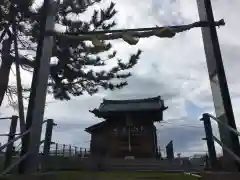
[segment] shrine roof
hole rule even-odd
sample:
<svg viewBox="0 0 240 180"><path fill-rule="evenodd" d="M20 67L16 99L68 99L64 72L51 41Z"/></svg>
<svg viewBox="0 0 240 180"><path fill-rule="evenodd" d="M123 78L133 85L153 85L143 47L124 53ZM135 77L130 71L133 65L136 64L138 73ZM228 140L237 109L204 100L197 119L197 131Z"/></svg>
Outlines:
<svg viewBox="0 0 240 180"><path fill-rule="evenodd" d="M98 113L109 112L118 112L137 111L152 111L156 110L157 111L161 110L162 111L166 109L167 107L164 106L164 102L160 96L155 97L142 99L138 99L122 100L111 100L103 99L103 101L100 105L98 109L95 109L89 112L93 112L94 114Z"/></svg>
<svg viewBox="0 0 240 180"><path fill-rule="evenodd" d="M95 130L97 129L101 129L106 123L106 121L102 121L102 122L95 124L86 128L85 129L86 132L91 133Z"/></svg>

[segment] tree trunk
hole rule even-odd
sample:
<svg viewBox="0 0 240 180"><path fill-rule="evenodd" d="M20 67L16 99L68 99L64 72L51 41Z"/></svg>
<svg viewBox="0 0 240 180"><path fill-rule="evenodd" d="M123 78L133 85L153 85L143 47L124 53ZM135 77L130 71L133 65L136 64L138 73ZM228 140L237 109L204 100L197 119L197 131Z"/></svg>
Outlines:
<svg viewBox="0 0 240 180"><path fill-rule="evenodd" d="M7 89L9 80L10 70L13 63L13 58L11 58L10 53L12 40L13 39L9 38L5 40L4 39L2 46L2 60L0 68L0 105L1 107L4 97L5 93Z"/></svg>

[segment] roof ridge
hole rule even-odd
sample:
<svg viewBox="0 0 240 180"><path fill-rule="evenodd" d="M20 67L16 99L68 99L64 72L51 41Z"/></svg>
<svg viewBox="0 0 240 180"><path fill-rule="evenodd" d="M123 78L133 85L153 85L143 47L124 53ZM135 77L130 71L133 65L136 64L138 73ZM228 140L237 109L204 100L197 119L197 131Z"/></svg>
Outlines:
<svg viewBox="0 0 240 180"><path fill-rule="evenodd" d="M138 99L133 99L117 100L109 100L104 98L102 103L104 104L111 103L115 103L120 104L124 103L123 104L127 102L129 103L133 103L146 102L159 101L161 100L161 96L157 96L155 97L144 98Z"/></svg>

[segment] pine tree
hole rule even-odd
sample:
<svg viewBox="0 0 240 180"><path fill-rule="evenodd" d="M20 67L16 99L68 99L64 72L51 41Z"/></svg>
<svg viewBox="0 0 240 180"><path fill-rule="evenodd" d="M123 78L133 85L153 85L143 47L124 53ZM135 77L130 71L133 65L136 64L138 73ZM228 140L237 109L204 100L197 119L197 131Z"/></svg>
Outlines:
<svg viewBox="0 0 240 180"><path fill-rule="evenodd" d="M24 20L30 18L32 14L31 10L32 0L28 0L22 1L14 0L8 1L10 0L1 0L0 3L0 30L1 34L0 38L2 45L1 49L1 53L0 80L0 106L3 100L3 99L8 87L8 84L10 72L11 67L14 61L14 57L11 54L12 52L13 36L11 27L13 18L15 18L18 23L18 30L21 32L21 26L19 23L24 22Z"/></svg>
<svg viewBox="0 0 240 180"><path fill-rule="evenodd" d="M76 96L82 95L85 92L91 95L98 92L99 88L101 87L112 90L126 86L128 81L124 80L131 75L129 72L123 71L131 68L136 64L141 52L140 50L135 54L131 55L129 60L126 64L120 59L117 60L117 65L109 70L93 70L97 67L104 67L109 59L117 59L116 56L117 52L113 50L111 42L101 41L100 45L94 40L90 43L82 41L76 41L66 40L56 37L53 49L53 57L56 57L58 60L56 64L51 64L49 82L49 91L47 92L53 93L54 97L61 100L69 100L71 95ZM111 3L107 9L95 10L91 20L88 22L74 18L70 19L69 15L77 15L85 12L86 8L81 7L81 1L69 1L67 0L60 4L56 19L56 23L66 27L66 33L82 33L90 31L103 30L109 30L117 25L113 19L117 12L114 8L115 3ZM17 22L18 38L21 48L35 51L37 38L39 33L39 12L41 11L41 7L32 11L31 7L34 1L19 1L15 0L13 3L18 15ZM12 43L12 39L11 36L2 42L10 44L2 47L2 62L0 70L1 77L0 96L2 99L5 92L6 92L11 65L14 61L14 54L10 54L11 48L9 47ZM2 32L10 30L11 21L5 21L11 16L10 9L11 3L6 0L1 3L1 9L0 13L3 14L1 21L1 27L5 27ZM34 61L22 56L19 60L22 67L26 70L31 70L34 66ZM100 57L99 53L108 53L106 60ZM113 79L119 79L120 81L111 82Z"/></svg>

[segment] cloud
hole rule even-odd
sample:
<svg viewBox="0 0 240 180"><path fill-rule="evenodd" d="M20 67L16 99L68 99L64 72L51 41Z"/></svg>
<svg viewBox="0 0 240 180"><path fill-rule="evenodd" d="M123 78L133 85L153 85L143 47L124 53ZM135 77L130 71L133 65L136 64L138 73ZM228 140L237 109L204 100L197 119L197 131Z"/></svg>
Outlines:
<svg viewBox="0 0 240 180"><path fill-rule="evenodd" d="M173 140L176 152L189 153L204 151L206 150L206 144L201 139L204 135L203 126L199 119L199 115L205 112L214 113L214 108L212 100L211 91L205 59L205 56L200 29L193 29L189 31L181 33L172 39L160 39L154 37L140 40L139 45L131 47L123 42L117 40L114 44L114 48L118 50L118 54L121 58L126 59L138 48L143 50L140 62L132 70L133 76L128 80L129 85L123 89L115 91L102 91L98 94L93 96L84 95L71 101L50 103L46 106L45 115L48 118L53 118L59 126L55 128L53 136L54 141L69 144L75 144L86 147L89 145L90 136L84 130L84 128L102 120L93 116L88 110L98 107L103 97L116 99L139 98L161 95L169 109L164 112L164 120L171 123L162 126L157 125L159 132L159 142L161 147L165 146L168 141ZM198 13L196 1L182 0L140 0L114 0L118 11L117 18L118 28L125 28L151 27L157 25L186 24L198 20ZM232 99L233 107L237 123L240 127L240 100L238 72L238 68L240 64L239 58L240 38L239 26L236 22L236 18L240 16L238 9L240 2L236 0L229 2L222 0L212 1L216 21L224 17L226 22L226 26L219 28L218 32L226 74ZM110 1L105 0L102 6L106 6ZM11 114L9 110L4 110L4 114ZM214 133L217 133L217 128L214 124ZM90 10L85 17L91 15ZM186 127L188 126L196 126L197 128Z"/></svg>

